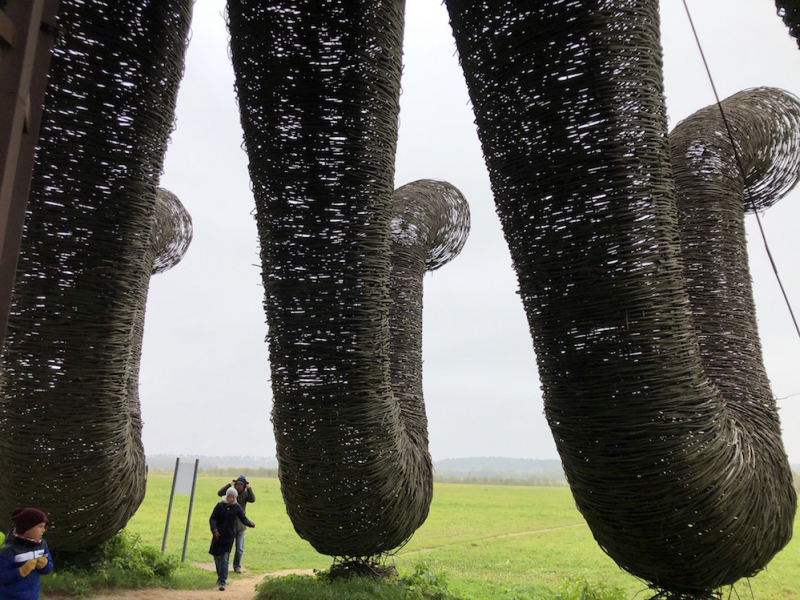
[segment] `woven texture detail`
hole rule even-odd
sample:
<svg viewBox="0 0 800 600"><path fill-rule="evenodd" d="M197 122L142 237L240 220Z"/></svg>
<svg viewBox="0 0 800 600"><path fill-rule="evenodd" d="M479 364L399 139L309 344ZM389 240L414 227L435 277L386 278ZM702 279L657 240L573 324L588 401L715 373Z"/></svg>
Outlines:
<svg viewBox="0 0 800 600"><path fill-rule="evenodd" d="M11 509L21 503L20 489L51 517L48 541L54 549L78 549L104 541L125 525L145 496L145 469L138 395L138 373L144 310L150 274L175 264L191 237L190 219L172 194L162 193L165 203L156 209L156 189L168 137L173 125L175 97L182 72L192 0L145 2L137 0L62 0L58 20L65 30L52 59L38 151L12 304L0 383L0 518L7 531Z"/></svg>
<svg viewBox="0 0 800 600"><path fill-rule="evenodd" d="M432 478L421 384L421 276L426 262L433 268L444 263L465 238L467 218L453 212L463 199L453 187L435 182L416 183L393 192L403 28L403 0L322 2L231 0L228 9L232 56L260 235L274 402L273 415L282 492L293 527L321 553L344 557L370 557L401 546L426 518L431 498ZM401 259L391 257L393 246Z"/></svg>
<svg viewBox="0 0 800 600"><path fill-rule="evenodd" d="M678 184L673 180L664 105L657 1L609 0L601 3L572 0L532 2L447 0L448 7L504 232L510 248L537 355L547 415L576 502L601 547L622 567L668 593L700 595L760 570L790 538L796 503L775 407L763 370L753 316L742 231L735 231L743 216L745 188L732 163L732 155L709 109L696 118L715 133L698 137L699 122L678 129L673 142ZM746 190L757 206L766 206L793 184L798 168L796 102L768 91L730 101L748 178ZM708 218L684 240L694 253L684 271L675 185L685 218ZM706 265L722 259L727 270L708 273ZM711 208L711 201L725 201L725 210ZM715 156L710 162L695 158L706 153ZM691 151L680 151L687 135ZM684 172L700 170L690 182Z"/></svg>
<svg viewBox="0 0 800 600"><path fill-rule="evenodd" d="M775 0L778 13L781 17L788 28L791 34L796 40L800 47L800 1L796 0Z"/></svg>

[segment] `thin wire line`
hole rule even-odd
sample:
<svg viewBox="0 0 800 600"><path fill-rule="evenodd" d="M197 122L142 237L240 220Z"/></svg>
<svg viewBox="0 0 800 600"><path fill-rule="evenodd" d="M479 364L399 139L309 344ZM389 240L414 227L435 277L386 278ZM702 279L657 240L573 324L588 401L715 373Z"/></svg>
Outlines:
<svg viewBox="0 0 800 600"><path fill-rule="evenodd" d="M683 0L683 4L704 65L724 124L734 151L735 158L743 178L743 182L746 181L746 175L732 132L725 114L707 61L688 7L687 0ZM783 296L799 339L800 337L800 327L792 309L791 304L782 282L776 265L769 247L764 229L758 212L754 202L751 197L752 207L764 245L768 257L780 289Z"/></svg>

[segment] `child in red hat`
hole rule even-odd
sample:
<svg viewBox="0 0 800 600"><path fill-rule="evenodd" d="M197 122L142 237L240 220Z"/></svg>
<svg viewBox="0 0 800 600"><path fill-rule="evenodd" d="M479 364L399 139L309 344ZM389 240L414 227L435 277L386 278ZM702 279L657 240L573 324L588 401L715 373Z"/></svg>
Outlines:
<svg viewBox="0 0 800 600"><path fill-rule="evenodd" d="M40 587L39 576L50 573L53 569L53 562L43 537L48 519L44 512L34 508L17 508L12 513L13 528L6 538L5 544L0 551L0 598L11 600L38 600Z"/></svg>

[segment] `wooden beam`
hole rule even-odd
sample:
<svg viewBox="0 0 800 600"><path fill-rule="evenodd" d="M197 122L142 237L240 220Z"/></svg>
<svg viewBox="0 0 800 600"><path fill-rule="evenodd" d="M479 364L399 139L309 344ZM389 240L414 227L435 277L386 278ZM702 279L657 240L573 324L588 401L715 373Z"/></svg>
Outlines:
<svg viewBox="0 0 800 600"><path fill-rule="evenodd" d="M34 161L34 154L38 136L51 53L54 41L53 30L60 0L8 0L3 17L7 18L14 31L12 43L0 46L0 357L3 351L14 282Z"/></svg>
<svg viewBox="0 0 800 600"><path fill-rule="evenodd" d="M0 45L4 44L12 48L16 46L17 38L17 30L10 18L6 15L5 11L0 10Z"/></svg>

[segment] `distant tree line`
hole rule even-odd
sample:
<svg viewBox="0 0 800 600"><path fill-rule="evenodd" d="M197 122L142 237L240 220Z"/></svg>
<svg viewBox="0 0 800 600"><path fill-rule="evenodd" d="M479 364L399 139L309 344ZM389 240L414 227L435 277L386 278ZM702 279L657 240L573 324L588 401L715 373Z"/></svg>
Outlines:
<svg viewBox="0 0 800 600"><path fill-rule="evenodd" d="M206 468L198 467L198 476L217 477L228 481L236 478L240 475L245 475L248 479L253 478L278 478L278 468L259 467L255 468L251 467L216 467ZM174 468L157 468L149 467L149 473L159 475L172 475L174 472Z"/></svg>
<svg viewBox="0 0 800 600"><path fill-rule="evenodd" d="M146 459L150 469L161 469L174 470L176 458L180 457L182 463L187 461L193 463L197 458L201 469L220 467L225 468L242 468L243 464L245 471L256 468L277 468L277 458L269 456L219 456L199 455L149 454Z"/></svg>
<svg viewBox="0 0 800 600"><path fill-rule="evenodd" d="M503 476L489 476L475 477L471 475L461 476L446 476L434 475L434 483L448 483L490 485L522 486L545 487L564 487L568 485L564 479L554 478L543 476L529 476L525 477Z"/></svg>
<svg viewBox="0 0 800 600"><path fill-rule="evenodd" d="M444 476L434 475L434 483L450 483L492 485L503 485L549 487L562 487L567 485L563 479L544 476L511 476L498 474L497 476L451 475ZM260 467L256 468L250 467L216 467L206 468L198 467L198 475L206 477L217 477L224 481L232 480L243 474L248 478L278 478L278 468ZM156 468L150 467L148 473L158 475L170 475L174 474L174 468Z"/></svg>

